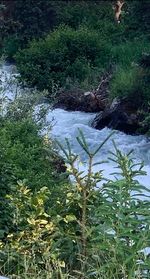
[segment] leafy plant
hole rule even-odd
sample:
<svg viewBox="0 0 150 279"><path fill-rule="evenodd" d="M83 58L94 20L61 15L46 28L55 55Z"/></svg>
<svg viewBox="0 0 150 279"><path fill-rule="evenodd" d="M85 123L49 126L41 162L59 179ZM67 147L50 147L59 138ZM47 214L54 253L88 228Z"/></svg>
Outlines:
<svg viewBox="0 0 150 279"><path fill-rule="evenodd" d="M77 230L77 234L73 239L77 241L79 249L78 253L79 255L80 267L76 272L84 278L120 278L121 275L124 278L141 278L137 276L143 276L148 269L147 260L141 251L149 245L149 219L147 210L149 206L148 200L143 201L138 197L144 195L143 191L149 191L146 187L142 186L136 181L136 176L146 174L142 170L143 164L135 164L130 157L131 154L122 154L115 145L115 153L112 153L114 159L112 159L117 165L119 172L112 174L119 177L115 180L109 181L103 184L101 188L96 190L97 183L105 180L102 174L102 170L96 173L92 173L93 161L94 157L111 135L94 151L90 151L82 132L80 130L80 135L77 139L80 144L88 156L88 170L87 175L79 171L76 166L76 162L79 156L72 154L68 140L65 141L68 147L68 153L60 143L58 143L60 147L67 159L67 164L69 164L69 173L76 179L71 191L67 195L66 205L69 211L66 222L76 223L74 230L74 235ZM73 231L70 236L73 237ZM74 209L78 206L78 210ZM102 161L97 164L102 164Z"/></svg>
<svg viewBox="0 0 150 279"><path fill-rule="evenodd" d="M131 100L134 98L135 94L137 95L136 104L137 105L139 105L141 102L143 90L142 85L142 80L141 78L142 74L139 68L135 66L129 68L123 69L125 68L120 68L116 70L116 73L112 79L110 86L111 90L111 98L118 97L122 98L126 97L127 99Z"/></svg>
<svg viewBox="0 0 150 279"><path fill-rule="evenodd" d="M55 200L51 199L51 194L47 188L40 188L39 191L26 188L24 182L19 182L16 188L17 194L12 192L6 196L9 200L13 215L13 223L17 228L7 235L6 239L1 241L1 259L3 264L1 268L3 272L13 272L10 268L17 260L18 270L18 277L22 271L27 276L39 276L44 268L43 278L48 278L48 274L53 278L102 278L106 279L121 278L148 278L149 261L144 251L149 245L149 202L145 193L149 193L148 189L137 182L136 177L139 175L144 175L143 164L137 164L130 158L131 154L122 154L114 144L115 151L111 154L111 158L117 165L117 171L112 175L118 178L112 180L108 180L103 177L103 172L101 168L96 174L92 170L94 163L93 158L111 136L109 136L94 150L90 150L84 137L83 133L79 130L78 142L88 156L88 173L80 172L77 167L78 156L73 154L68 139L64 148L58 141L57 143L66 157L67 169L67 173L74 177L74 181L71 185L67 183L66 188L61 188ZM59 211L54 212L51 208L53 206L53 202L57 204ZM101 180L103 183L101 187L97 189L97 185ZM140 199L142 195L146 198L144 200ZM101 165L103 162L96 163Z"/></svg>
<svg viewBox="0 0 150 279"><path fill-rule="evenodd" d="M46 203L50 197L50 193L48 188L44 187L37 191L35 190L34 192L25 186L25 182L18 181L15 191L10 194L6 196L10 204L10 208L13 213L13 222L14 230L8 234L5 243L1 241L1 251L0 255L1 259L4 263L1 269L1 272L8 272L13 275L13 278L28 278L32 278L36 272L36 276L47 274L52 278L56 274L61 275L61 269L64 265L64 263L56 259L57 252L54 249L54 245L56 236L59 232L57 226L57 222L53 220L46 210ZM45 270L44 274L41 273L44 268Z"/></svg>
<svg viewBox="0 0 150 279"><path fill-rule="evenodd" d="M99 40L99 36L96 32L88 30L87 28L81 28L78 30L74 30L66 26L61 26L45 38L45 40L35 41L32 42L27 49L20 51L16 56L17 66L20 73L23 79L28 82L29 85L36 86L40 89L47 89L51 91L53 81L58 83L59 82L61 86L65 86L67 78L70 78L73 82L78 81L79 83L84 81L92 72L97 65L101 65L101 69L105 65L108 59L109 55L109 51L105 42Z"/></svg>

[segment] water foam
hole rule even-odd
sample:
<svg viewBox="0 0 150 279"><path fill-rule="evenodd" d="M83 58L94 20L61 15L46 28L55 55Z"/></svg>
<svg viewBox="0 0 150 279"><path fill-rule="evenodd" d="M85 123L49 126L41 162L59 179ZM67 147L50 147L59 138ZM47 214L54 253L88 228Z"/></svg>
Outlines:
<svg viewBox="0 0 150 279"><path fill-rule="evenodd" d="M95 113L73 112L69 112L62 109L56 109L48 112L46 118L47 125L45 126L44 133L48 133L50 137L58 139L61 143L65 143L65 138L69 139L73 152L79 155L84 164L78 167L86 172L87 166L87 157L85 153L80 146L76 139L79 133L79 129L81 129L91 150L95 150L98 145L111 133L111 130L107 128L101 130L97 130L91 127L91 123L96 115ZM95 162L105 160L110 156L109 152L114 150L112 139L114 140L118 148L125 153L127 153L133 149L133 154L137 161L135 162L144 161L145 165L145 171L147 172L147 176L143 176L138 178L139 182L146 186L150 188L149 184L150 178L150 144L144 136L132 136L116 131L112 138L108 140L101 150L95 157ZM8 65L3 65L0 70L1 79L2 83L1 86L3 89L3 96L9 101L13 101L15 97L17 88L18 85L14 82L16 74L16 70L14 66ZM103 165L104 174L107 178L111 177L110 175L114 170L114 165L112 161L108 163ZM92 169L95 171L99 171L99 166L96 166ZM52 129L48 130L48 126L52 126ZM38 106L36 109L38 110Z"/></svg>

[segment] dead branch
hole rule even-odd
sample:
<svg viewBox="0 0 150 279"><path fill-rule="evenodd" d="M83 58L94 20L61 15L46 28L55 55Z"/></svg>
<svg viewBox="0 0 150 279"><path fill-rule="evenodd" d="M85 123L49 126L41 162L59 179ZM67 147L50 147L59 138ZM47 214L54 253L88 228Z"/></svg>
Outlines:
<svg viewBox="0 0 150 279"><path fill-rule="evenodd" d="M115 20L118 22L116 23L120 23L121 14L122 12L122 8L125 3L124 0L120 1L122 0L118 0L115 5L114 7L113 5L113 8L115 12Z"/></svg>

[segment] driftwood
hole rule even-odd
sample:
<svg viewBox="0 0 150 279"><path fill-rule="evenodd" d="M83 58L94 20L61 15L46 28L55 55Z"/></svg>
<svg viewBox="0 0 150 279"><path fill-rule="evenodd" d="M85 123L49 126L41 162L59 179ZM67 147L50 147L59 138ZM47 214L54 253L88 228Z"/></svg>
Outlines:
<svg viewBox="0 0 150 279"><path fill-rule="evenodd" d="M122 8L125 3L124 0L120 1L122 0L118 0L114 6L113 7L113 8L115 12L115 19L119 25L120 21L121 23L121 18Z"/></svg>
<svg viewBox="0 0 150 279"><path fill-rule="evenodd" d="M114 69L110 69L108 72L102 75L100 82L97 88L92 92L91 91L92 95L91 93L92 98L96 100L96 101L99 106L99 107L104 108L107 106L109 101L108 100L109 91L108 86L109 88L109 83L112 77L112 70Z"/></svg>

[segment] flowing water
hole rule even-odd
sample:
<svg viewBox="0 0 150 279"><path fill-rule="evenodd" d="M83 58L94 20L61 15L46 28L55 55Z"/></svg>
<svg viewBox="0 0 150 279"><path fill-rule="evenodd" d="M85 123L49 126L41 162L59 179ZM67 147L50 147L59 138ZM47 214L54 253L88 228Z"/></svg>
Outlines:
<svg viewBox="0 0 150 279"><path fill-rule="evenodd" d="M75 138L79 135L79 129L81 129L91 150L95 150L101 142L102 143L111 132L111 130L107 128L101 130L97 130L91 127L91 123L96 115L95 113L73 112L69 112L62 109L54 109L53 111L49 110L46 117L45 127L42 132L48 134L50 138L56 139L60 141L65 147L65 138L68 138L72 147L73 152L79 155L80 159L83 163L82 166L79 162L77 165L79 169L85 172L87 171L87 157L85 153ZM107 160L108 157L110 157L110 151L114 150L112 139L114 140L118 148L125 153L127 153L131 150L133 150L133 156L136 158L135 161L137 163L144 160L145 165L144 169L147 173L147 176L138 177L138 181L143 185L150 189L150 142L143 136L132 136L116 131L113 135L105 144L102 148L100 152L98 152L95 158L95 163L99 161ZM15 79L15 74L14 67L10 65L3 65L0 69L0 89L1 93L0 98L0 104L5 114L7 104L13 101L18 93L17 87ZM105 163L100 168L104 170L104 176L108 178L112 178L111 174L115 171L115 166L113 162L109 160L109 163ZM150 254L150 247L146 247L143 251L146 255ZM92 171L99 171L99 166L95 166ZM36 106L35 112L39 110L39 106ZM19 89L20 95L21 93L21 89ZM52 126L51 130L48 128ZM145 192L144 194L149 194Z"/></svg>
<svg viewBox="0 0 150 279"><path fill-rule="evenodd" d="M111 133L111 130L107 128L101 130L97 130L91 127L91 123L94 118L96 114L95 113L73 112L69 112L62 109L54 109L52 112L51 110L47 113L46 120L50 127L53 119L53 128L49 131L47 125L44 132L48 133L50 137L58 139L60 142L65 144L65 138L68 138L72 147L74 153L78 154L83 163L84 164L77 166L82 170L86 171L87 167L86 160L87 162L87 157L85 153L80 146L76 139L79 133L79 129L81 129L91 150L95 150L98 145L104 141L107 136ZM150 188L150 142L143 136L133 136L127 135L121 132L116 131L110 139L106 143L101 150L95 157L95 162L105 160L110 156L110 151L113 151L114 147L113 146L112 139L114 140L118 148L125 153L127 153L131 150L133 150L133 155L136 159L135 158L136 162L144 161L145 165L146 176L139 177L138 180L144 185ZM16 94L16 87L14 83L14 76L13 71L14 67L6 64L1 67L1 87L3 90L3 97L5 97L5 103L13 100ZM100 167L104 170L104 173L107 178L111 177L111 173L115 171L113 162L109 161L109 162ZM100 166L95 166L94 171L98 170ZM13 79L13 82L8 82Z"/></svg>

